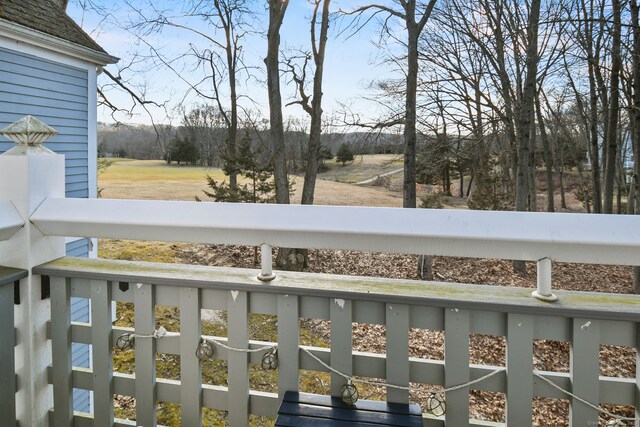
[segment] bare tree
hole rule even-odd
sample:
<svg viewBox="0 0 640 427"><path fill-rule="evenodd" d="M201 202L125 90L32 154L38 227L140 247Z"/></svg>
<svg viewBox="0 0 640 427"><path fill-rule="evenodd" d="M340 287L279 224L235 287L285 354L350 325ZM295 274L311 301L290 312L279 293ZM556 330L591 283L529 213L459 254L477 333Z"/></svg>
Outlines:
<svg viewBox="0 0 640 427"><path fill-rule="evenodd" d="M621 55L621 4L620 0L611 0L613 19L611 57L612 57L610 77L610 90L608 118L608 126L606 136L606 157L605 172L604 201L603 205L604 213L613 213L614 184L617 166L619 109L620 95L620 74L622 66Z"/></svg>
<svg viewBox="0 0 640 427"><path fill-rule="evenodd" d="M269 0L269 24L267 36L267 54L265 61L267 72L267 83L270 113L270 132L273 150L272 157L275 185L276 203L283 204L290 204L290 189L287 171L286 151L282 107L282 100L280 86L280 29L290 0ZM288 248L279 248L276 265L282 269L298 271L303 270L307 265L307 259L306 251Z"/></svg>
<svg viewBox="0 0 640 427"><path fill-rule="evenodd" d="M418 44L420 36L430 17L437 0L430 0L426 2L414 0L393 0L394 7L375 4L367 5L344 13L359 17L371 11L374 15L381 14L386 15L386 20L392 17L402 21L406 30L406 38L404 42L406 49L405 107L403 120L404 130L404 144L405 148L404 159L403 208L416 208L416 143L417 139L416 128L417 87L419 66L418 57ZM389 27L385 24L384 31L390 31Z"/></svg>
<svg viewBox="0 0 640 427"><path fill-rule="evenodd" d="M265 60L267 72L267 84L270 114L270 131L273 147L272 159L274 167L274 176L276 188L276 203L289 205L290 201L285 152L284 129L282 107L282 99L280 87L280 29L290 0L269 0L269 24L267 36L267 54Z"/></svg>
<svg viewBox="0 0 640 427"><path fill-rule="evenodd" d="M183 110L182 119L182 130L196 145L198 149L198 163L204 166L213 167L211 166L223 167L227 170L229 163L225 153L224 147L225 137L228 137L228 124L224 119L224 115L218 111L215 107L208 105L201 105L195 107L188 112ZM230 183L231 191L235 190L237 186Z"/></svg>
<svg viewBox="0 0 640 427"><path fill-rule="evenodd" d="M178 16L169 16L164 12L156 8L152 1L148 5L152 13L148 15L140 8L133 8L138 18L127 28L138 37L138 41L148 48L150 57L172 73L194 93L203 100L212 103L218 111L226 126L226 142L223 156L225 160L225 171L228 175L231 187L237 189L237 171L234 163L238 129L238 103L241 96L238 92L237 81L240 73L249 73L249 68L244 65L242 55L242 43L248 32L249 20L253 15L251 11L253 0L214 0L207 2L193 0L185 5L186 9L184 13ZM194 43L189 43L186 52L176 55L167 56L160 47L154 45L147 40L146 35L161 31L168 27L183 31L190 37L198 38L205 43L206 47L199 47ZM191 64L205 73L203 78L188 76L177 64ZM204 22L206 31L199 25L195 25L196 21Z"/></svg>
<svg viewBox="0 0 640 427"><path fill-rule="evenodd" d="M310 31L312 52L304 57L303 63L299 70L291 61L288 62L289 70L296 85L299 99L289 104L299 104L311 119L309 138L307 149L304 183L301 200L301 204L313 204L315 188L319 165L321 144L322 122L322 87L324 67L325 51L328 37L330 0L313 0L314 8L311 21ZM306 78L307 66L311 58L315 67L313 78L313 92L310 97L306 92L305 87L307 83ZM320 34L318 40L317 33L318 12L322 5L322 11L320 21Z"/></svg>

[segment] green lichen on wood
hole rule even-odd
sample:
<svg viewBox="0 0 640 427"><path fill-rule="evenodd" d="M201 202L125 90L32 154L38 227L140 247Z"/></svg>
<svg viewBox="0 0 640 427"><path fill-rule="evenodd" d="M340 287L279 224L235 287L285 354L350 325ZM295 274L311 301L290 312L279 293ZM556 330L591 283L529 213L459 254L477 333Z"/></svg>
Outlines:
<svg viewBox="0 0 640 427"><path fill-rule="evenodd" d="M462 303L488 303L531 308L540 307L546 310L563 309L576 309L609 310L613 307L624 307L625 311L640 313L640 300L637 296L612 294L561 291L557 293L560 298L559 303L551 304L541 302L531 297L531 289L527 288L424 282L396 279L385 279L302 273L278 272L276 280L266 285L256 279L257 270L237 269L172 264L103 260L91 260L76 258L62 258L44 266L47 271L58 271L62 274L84 273L86 275L106 275L112 278L119 275L149 281L160 279L177 285L189 281L189 285L226 290L241 286L246 289L258 291L310 295L321 293L342 294L346 292L360 295L357 299L368 300L367 295L377 299L411 298L418 304L420 299L433 304L438 300L455 301Z"/></svg>

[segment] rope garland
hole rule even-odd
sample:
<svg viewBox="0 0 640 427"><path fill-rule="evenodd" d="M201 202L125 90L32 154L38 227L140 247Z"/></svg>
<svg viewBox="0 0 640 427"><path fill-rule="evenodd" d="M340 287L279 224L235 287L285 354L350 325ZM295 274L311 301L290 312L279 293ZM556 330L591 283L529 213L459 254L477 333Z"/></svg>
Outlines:
<svg viewBox="0 0 640 427"><path fill-rule="evenodd" d="M428 407L433 408L432 412L439 410L438 415L444 415L446 408L443 396L447 393L466 388L506 371L506 367L501 367L479 378L460 384L441 389L433 389L405 386L401 386L380 381L373 381L356 378L337 369L326 363L307 348L300 347L301 350L329 371L344 378L348 382L343 386L342 393L343 401L349 405L355 403L358 398L358 392L353 383L357 383L380 387L384 387L412 392L430 393ZM228 351L247 354L265 352L262 361L262 367L266 370L276 369L278 365L278 345L267 345L253 349L247 348L246 349L233 347L216 340L202 339L195 353L201 361L211 358L214 354L212 344ZM637 418L616 415L559 386L549 379L537 373L533 373L533 375L564 394L603 414L613 418L606 425L613 427L627 425L623 422L629 421L635 422ZM116 345L121 351L133 348L135 338L152 338L157 339L167 336L167 330L162 325L151 334L124 333L118 338Z"/></svg>
<svg viewBox="0 0 640 427"><path fill-rule="evenodd" d="M307 354L328 370L354 383L360 383L375 386L381 386L401 390L413 392L423 392L431 394L442 394L468 387L485 380L506 370L506 368L501 368L474 380L461 384L442 389L428 389L405 386L400 386L383 382L364 380L355 378L336 369L324 362L309 350L304 348L300 349Z"/></svg>
<svg viewBox="0 0 640 427"><path fill-rule="evenodd" d="M244 349L232 347L225 344L216 340L205 340L212 343L215 345L225 349L229 351L241 353L258 353L267 350L273 350L277 349L277 345L267 345L259 348L251 349Z"/></svg>
<svg viewBox="0 0 640 427"><path fill-rule="evenodd" d="M117 339L116 343L116 347L122 350L126 350L134 348L136 338L152 338L157 339L165 337L167 334L167 330L162 326L161 326L151 334L124 333Z"/></svg>
<svg viewBox="0 0 640 427"><path fill-rule="evenodd" d="M554 388L566 395L567 395L579 401L589 407L613 418L620 421L631 421L635 422L636 418L620 416L612 413L574 394L568 391L563 389L559 386L549 379L539 374L535 373L534 372L534 376L544 381ZM614 426L617 424L612 424L610 425Z"/></svg>

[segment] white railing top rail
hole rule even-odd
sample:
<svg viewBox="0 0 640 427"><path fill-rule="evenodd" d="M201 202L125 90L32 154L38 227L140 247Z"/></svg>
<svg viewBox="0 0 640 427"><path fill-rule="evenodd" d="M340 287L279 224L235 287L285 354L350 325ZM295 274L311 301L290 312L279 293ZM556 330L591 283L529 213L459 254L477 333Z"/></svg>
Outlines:
<svg viewBox="0 0 640 427"><path fill-rule="evenodd" d="M24 222L21 216L13 204L8 201L0 201L0 241L7 240L13 236L20 228L24 226Z"/></svg>
<svg viewBox="0 0 640 427"><path fill-rule="evenodd" d="M54 199L46 199L32 216L30 221L45 235L58 236L254 245L266 244L285 247L352 250L537 261L546 258L559 262L640 265L640 216L507 212L323 206L230 204L224 203L94 199Z"/></svg>

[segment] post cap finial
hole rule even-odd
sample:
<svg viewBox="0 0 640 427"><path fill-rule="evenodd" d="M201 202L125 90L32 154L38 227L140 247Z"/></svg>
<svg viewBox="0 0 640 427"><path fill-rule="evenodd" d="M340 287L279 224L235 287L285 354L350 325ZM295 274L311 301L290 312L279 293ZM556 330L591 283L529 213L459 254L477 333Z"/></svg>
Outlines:
<svg viewBox="0 0 640 427"><path fill-rule="evenodd" d="M60 132L47 125L33 116L28 115L0 130L0 134L11 140L17 144L17 146L6 152L7 155L34 154L43 154L54 153L50 150L42 146L43 142Z"/></svg>

